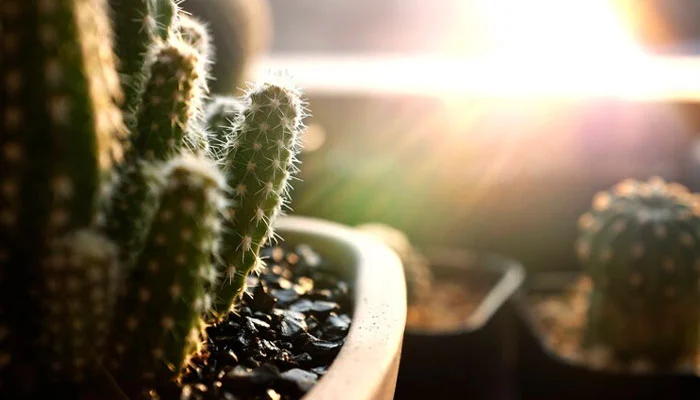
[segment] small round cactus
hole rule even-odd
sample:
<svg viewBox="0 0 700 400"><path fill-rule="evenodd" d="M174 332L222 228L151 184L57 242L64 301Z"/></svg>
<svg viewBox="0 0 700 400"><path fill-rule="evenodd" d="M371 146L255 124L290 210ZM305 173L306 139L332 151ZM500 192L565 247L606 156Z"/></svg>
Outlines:
<svg viewBox="0 0 700 400"><path fill-rule="evenodd" d="M577 243L577 252L593 282L594 288L590 301L587 341L588 345L607 345L623 360L642 359L650 360L659 365L677 364L695 356L699 345L698 329L700 324L700 202L698 197L679 184L665 182L655 177L645 182L627 180L595 196L591 211L581 216L579 222L581 235Z"/></svg>

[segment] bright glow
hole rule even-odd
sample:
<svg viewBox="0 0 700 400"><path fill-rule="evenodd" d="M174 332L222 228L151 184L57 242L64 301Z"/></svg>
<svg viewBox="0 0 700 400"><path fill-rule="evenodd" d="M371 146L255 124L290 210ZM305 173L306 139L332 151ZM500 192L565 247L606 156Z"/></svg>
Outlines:
<svg viewBox="0 0 700 400"><path fill-rule="evenodd" d="M488 57L493 68L484 81L485 89L496 94L524 95L542 93L552 93L563 95L609 92L624 96L638 96L648 89L642 82L651 71L648 58L624 27L621 16L610 0L479 0L478 8L489 43ZM465 81L471 77L464 76Z"/></svg>
<svg viewBox="0 0 700 400"><path fill-rule="evenodd" d="M415 94L431 94L452 97L491 98L532 98L569 99L604 97L644 100L697 100L700 96L700 80L696 79L700 58L665 58L648 55L634 39L628 21L634 13L633 2L626 0L472 0L461 2L460 18L466 21L443 40L447 46L454 42L454 49L444 51L442 56L431 54L401 56L337 55L318 57L274 57L263 61L257 73L276 68L286 69L306 91L331 91L335 93L373 92ZM479 44L478 56L470 49L460 50L461 37L474 37Z"/></svg>
<svg viewBox="0 0 700 400"><path fill-rule="evenodd" d="M476 10L480 15L490 44L492 54L498 57L523 59L554 60L574 58L580 61L590 61L591 57L610 57L616 59L624 57L638 57L642 52L623 26L620 16L610 0L479 0Z"/></svg>

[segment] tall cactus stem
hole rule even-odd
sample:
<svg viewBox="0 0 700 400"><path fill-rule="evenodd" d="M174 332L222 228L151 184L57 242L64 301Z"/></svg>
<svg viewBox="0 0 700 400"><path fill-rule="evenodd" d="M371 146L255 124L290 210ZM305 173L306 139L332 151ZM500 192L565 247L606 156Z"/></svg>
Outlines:
<svg viewBox="0 0 700 400"><path fill-rule="evenodd" d="M199 138L199 131L192 132L192 124L202 112L202 89L207 87L201 82L206 80L206 74L203 68L203 60L193 47L179 40L173 39L155 46L149 66L149 76L146 83L142 101L136 115L136 126L132 143L133 156L144 159L164 161L179 153L184 144L189 144L192 149L203 145Z"/></svg>
<svg viewBox="0 0 700 400"><path fill-rule="evenodd" d="M214 267L210 264L212 252L216 249L219 226L219 217L223 201L221 192L225 181L212 163L204 159L184 157L171 161L164 172L166 185L161 195L160 203L145 245L129 278L127 288L120 304L121 308L114 327L114 345L107 364L114 372L118 380L131 390L141 390L157 382L167 382L176 377L200 343L201 316L210 304L205 290L216 277Z"/></svg>
<svg viewBox="0 0 700 400"><path fill-rule="evenodd" d="M218 317L224 316L243 292L248 274L260 265L259 250L273 234L272 226L286 201L290 176L297 171L295 165L304 110L299 94L295 90L275 84L265 83L250 90L246 96L246 106L237 123L232 146L223 161L229 186L233 189L233 203L228 207L224 231L222 255L224 279L220 284L215 302L215 311Z"/></svg>

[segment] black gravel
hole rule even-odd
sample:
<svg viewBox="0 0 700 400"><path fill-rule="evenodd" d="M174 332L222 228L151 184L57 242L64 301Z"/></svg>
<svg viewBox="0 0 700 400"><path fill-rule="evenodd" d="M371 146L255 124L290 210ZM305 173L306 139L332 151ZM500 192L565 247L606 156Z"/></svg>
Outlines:
<svg viewBox="0 0 700 400"><path fill-rule="evenodd" d="M267 264L259 278L249 278L249 290L236 313L230 313L224 322L207 328L208 340L205 354L194 358L179 387L166 389L161 398L187 399L266 400L287 400L298 399L308 392L325 373L343 345L351 323L352 307L348 285L335 275L331 266L309 247L302 245L292 249L282 247L266 248L262 252Z"/></svg>

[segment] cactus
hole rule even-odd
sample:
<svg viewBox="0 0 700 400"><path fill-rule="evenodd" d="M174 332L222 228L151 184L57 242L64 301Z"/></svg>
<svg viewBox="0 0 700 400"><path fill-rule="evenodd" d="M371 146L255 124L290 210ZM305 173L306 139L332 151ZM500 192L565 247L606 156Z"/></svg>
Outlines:
<svg viewBox="0 0 700 400"><path fill-rule="evenodd" d="M131 111L136 108L144 78L143 70L149 51L158 38L166 39L177 11L177 4L171 0L109 0L113 11L115 42L115 52L120 61L121 85L125 95L124 110Z"/></svg>
<svg viewBox="0 0 700 400"><path fill-rule="evenodd" d="M202 111L202 97L206 88L206 75L204 71L204 61L194 48L180 40L172 40L155 46L154 55L149 67L149 75L142 95L143 99L136 114L136 128L132 136L132 148L134 156L150 160L165 160L178 153L184 143L192 143L193 147L203 146L201 136L189 129L192 122Z"/></svg>
<svg viewBox="0 0 700 400"><path fill-rule="evenodd" d="M257 250L272 233L270 225L282 206L293 166L303 111L297 91L267 84L249 93L244 113L238 112L217 143L216 157L211 158L202 105L208 94L207 83L210 55L196 21L180 13L174 0L111 0L122 81L117 73L106 0L2 0L0 7L1 58L0 113L0 398L16 398L41 392L53 396L53 389L67 384L73 394L80 381L98 382L107 366L117 385L136 397L177 379L183 367L202 342L203 325L212 312L209 290L219 287L216 261L221 260L219 243L222 238L235 246L223 248L228 260L245 260L245 264L229 262L240 270L223 285L227 310L244 286L245 275L257 262ZM228 169L220 174L219 164Z"/></svg>
<svg viewBox="0 0 700 400"><path fill-rule="evenodd" d="M125 294L120 302L121 311L114 325L114 354L110 355L109 367L115 370L115 376L129 388L143 388L147 385L170 380L178 374L200 342L201 316L207 304L205 289L216 276L209 257L216 248L219 208L222 203L221 192L223 181L214 165L202 159L183 158L172 161L165 171L167 184L160 197L160 204L149 232L145 247L138 257L137 264L127 283Z"/></svg>
<svg viewBox="0 0 700 400"><path fill-rule="evenodd" d="M666 183L658 177L645 182L630 180L621 182L608 191L597 194L594 199L592 210L580 218L581 235L577 243L578 254L594 284L590 302L587 341L589 345L607 345L621 360L641 358L652 361L659 365L668 365L689 360L696 355L699 347L700 305L700 212L698 197L679 184Z"/></svg>
<svg viewBox="0 0 700 400"><path fill-rule="evenodd" d="M134 257L142 247L152 215L156 206L156 194L158 181L142 160L164 161L179 153L187 143L204 142L203 134L191 127L196 116L200 114L202 90L205 86L201 81L205 80L202 59L193 48L182 42L173 40L166 43L158 43L154 47L149 76L137 116L136 133L132 135L132 144L128 156L131 162L124 165L113 189L114 199L105 219L107 234L118 244L122 251L122 259L130 266ZM200 143L192 146L207 147Z"/></svg>
<svg viewBox="0 0 700 400"><path fill-rule="evenodd" d="M4 328L9 331L0 345L0 359L6 367L15 361L26 361L35 350L40 322L39 303L28 294L40 292L41 258L47 256L51 246L65 234L88 226L93 220L101 178L120 153L117 139L125 132L116 102L120 97L118 82L110 46L109 23L104 2L96 0L72 0L29 2L21 0L4 0L0 7L3 45L0 71L3 81L0 103L0 185L2 189L0 197L0 275L0 306ZM4 368L15 372L20 368ZM42 300L52 301L48 295Z"/></svg>
<svg viewBox="0 0 700 400"><path fill-rule="evenodd" d="M245 107L234 128L233 144L222 160L226 173L228 183L234 193L234 200L228 208L223 238L224 247L221 252L224 278L218 290L215 305L215 314L219 317L225 315L244 290L247 276L260 265L259 252L261 247L273 234L271 226L287 200L288 183L291 176L296 170L295 163L299 145L298 141L304 115L304 108L297 91L280 85L264 84L250 89L245 98Z"/></svg>
<svg viewBox="0 0 700 400"><path fill-rule="evenodd" d="M205 23L192 16L183 13L179 13L177 28L181 40L195 48L200 55L202 57L211 61L213 58L213 48L209 31Z"/></svg>

